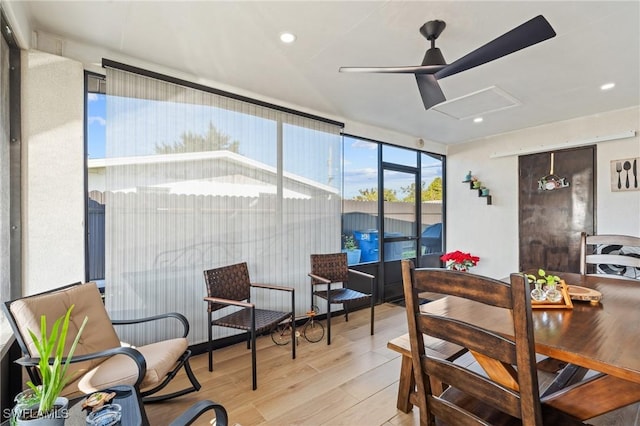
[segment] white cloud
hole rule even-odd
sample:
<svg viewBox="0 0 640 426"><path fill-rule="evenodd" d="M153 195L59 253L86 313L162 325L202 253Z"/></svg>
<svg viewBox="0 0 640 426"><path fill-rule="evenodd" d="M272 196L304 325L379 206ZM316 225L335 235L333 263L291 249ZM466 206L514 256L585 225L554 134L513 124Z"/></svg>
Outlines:
<svg viewBox="0 0 640 426"><path fill-rule="evenodd" d="M89 102L93 101L97 101L98 99L98 97L96 93L88 93L87 95L87 99Z"/></svg>
<svg viewBox="0 0 640 426"><path fill-rule="evenodd" d="M92 116L88 118L89 125L90 124L97 123L102 126L105 126L106 124L106 120L102 117L96 116Z"/></svg>
<svg viewBox="0 0 640 426"><path fill-rule="evenodd" d="M354 148L361 148L370 149L372 150L377 149L377 144L375 143L365 141L361 140L356 140L351 146Z"/></svg>

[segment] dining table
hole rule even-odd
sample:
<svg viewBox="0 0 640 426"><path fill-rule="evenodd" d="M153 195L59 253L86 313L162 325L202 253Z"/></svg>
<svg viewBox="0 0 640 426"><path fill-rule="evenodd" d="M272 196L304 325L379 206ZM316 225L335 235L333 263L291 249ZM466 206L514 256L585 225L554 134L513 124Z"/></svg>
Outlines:
<svg viewBox="0 0 640 426"><path fill-rule="evenodd" d="M581 420L586 420L633 403L640 401L640 280L613 277L602 274L581 274L561 272L551 272L564 280L568 286L581 286L601 293L601 299L595 302L583 301L572 301L572 306L566 308L532 309L536 353L553 358L573 368L580 368L593 371L587 378L557 389L552 393L544 393L541 398L542 402L562 410ZM452 296L447 297L422 305L421 310L473 322L505 336L513 336L512 320L508 311ZM476 359L491 378L508 386L512 385L514 372L510 365L497 367L494 363L485 364L485 360Z"/></svg>

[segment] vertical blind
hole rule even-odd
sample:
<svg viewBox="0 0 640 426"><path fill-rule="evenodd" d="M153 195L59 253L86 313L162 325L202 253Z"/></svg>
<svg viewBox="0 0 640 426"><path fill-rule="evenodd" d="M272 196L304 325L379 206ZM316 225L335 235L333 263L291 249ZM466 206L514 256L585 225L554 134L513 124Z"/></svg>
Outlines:
<svg viewBox="0 0 640 426"><path fill-rule="evenodd" d="M191 325L190 344L205 342L207 337L204 270L234 263L247 262L252 281L295 287L296 291L296 312L303 315L311 303L308 274L310 253L338 251L340 247L341 216L341 126L123 70L107 67L107 114L105 192L105 272L107 308L115 318L135 318L173 311L186 315ZM142 344L172 335L178 328L167 325L162 327L151 325L122 330L121 338L134 344ZM272 309L286 308L287 297L260 291L251 296L258 305ZM214 337L219 338L234 333L227 329L216 329Z"/></svg>

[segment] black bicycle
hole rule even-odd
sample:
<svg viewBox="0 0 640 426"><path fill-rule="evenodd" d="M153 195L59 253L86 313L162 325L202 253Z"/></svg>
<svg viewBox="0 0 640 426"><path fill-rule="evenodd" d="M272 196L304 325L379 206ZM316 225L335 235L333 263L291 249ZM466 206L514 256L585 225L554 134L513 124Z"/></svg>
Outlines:
<svg viewBox="0 0 640 426"><path fill-rule="evenodd" d="M313 306L311 311L306 312L307 320L303 326L296 330L296 344L299 344L299 338L301 334L308 342L313 343L321 341L324 336L324 328L323 324L315 319L316 315L319 313L317 306ZM286 345L290 343L291 339L291 321L278 324L272 331L271 336L274 343L278 345ZM300 328L303 330L300 332Z"/></svg>

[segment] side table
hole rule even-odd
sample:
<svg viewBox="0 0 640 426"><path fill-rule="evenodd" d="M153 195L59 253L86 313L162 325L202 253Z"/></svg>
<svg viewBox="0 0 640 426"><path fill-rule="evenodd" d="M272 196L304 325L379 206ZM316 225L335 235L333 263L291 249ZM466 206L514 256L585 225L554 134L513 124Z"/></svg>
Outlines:
<svg viewBox="0 0 640 426"><path fill-rule="evenodd" d="M121 425L132 426L149 426L149 422L141 399L133 386L127 385L119 385L102 390L106 392L115 392L116 395L111 403L119 404L122 409ZM69 401L69 406L68 417L65 422L65 426L86 426L86 422L87 412L82 410L82 403L87 395L81 397L75 398ZM9 426L9 420L0 423L0 426Z"/></svg>
<svg viewBox="0 0 640 426"><path fill-rule="evenodd" d="M120 424L130 426L149 426L149 422L142 402L134 387L129 385L119 385L102 390L105 392L113 392L117 393L111 403L118 404L122 407L122 415ZM65 423L65 426L85 426L86 422L87 412L82 410L82 402L87 397L85 396L70 401L69 417Z"/></svg>

